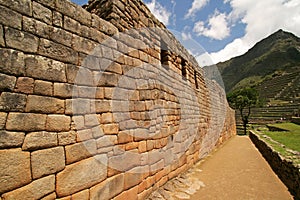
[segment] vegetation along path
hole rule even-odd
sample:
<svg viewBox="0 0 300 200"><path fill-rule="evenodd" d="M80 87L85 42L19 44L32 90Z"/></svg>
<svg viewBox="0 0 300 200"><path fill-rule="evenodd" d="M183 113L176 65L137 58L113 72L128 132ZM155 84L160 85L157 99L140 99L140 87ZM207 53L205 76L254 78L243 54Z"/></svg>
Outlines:
<svg viewBox="0 0 300 200"><path fill-rule="evenodd" d="M285 186L276 175L247 136L235 136L222 147L220 148L205 160L197 165L197 168L202 172L194 174L206 185L192 195L190 199L198 200L205 199L228 199L232 200L239 199L268 199L272 200L279 199L277 200L293 199Z"/></svg>

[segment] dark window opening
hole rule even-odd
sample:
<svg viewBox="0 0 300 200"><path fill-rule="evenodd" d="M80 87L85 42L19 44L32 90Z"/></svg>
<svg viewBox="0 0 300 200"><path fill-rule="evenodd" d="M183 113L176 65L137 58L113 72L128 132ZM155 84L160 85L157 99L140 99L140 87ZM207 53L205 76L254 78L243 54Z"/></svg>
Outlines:
<svg viewBox="0 0 300 200"><path fill-rule="evenodd" d="M197 74L196 70L194 70L194 77L196 89L199 89L198 81Z"/></svg>
<svg viewBox="0 0 300 200"><path fill-rule="evenodd" d="M186 81L187 77L187 68L186 70L187 61L183 59L182 58L181 66L181 70L182 76Z"/></svg>
<svg viewBox="0 0 300 200"><path fill-rule="evenodd" d="M168 50L168 46L165 42L161 40L161 51L160 55L161 63L162 64L164 68L169 69L168 63L169 59L169 54L170 54Z"/></svg>

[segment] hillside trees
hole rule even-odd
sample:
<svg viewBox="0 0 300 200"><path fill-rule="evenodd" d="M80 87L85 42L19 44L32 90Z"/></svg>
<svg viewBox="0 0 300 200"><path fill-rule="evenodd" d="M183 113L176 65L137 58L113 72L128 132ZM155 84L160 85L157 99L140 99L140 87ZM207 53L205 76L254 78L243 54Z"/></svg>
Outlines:
<svg viewBox="0 0 300 200"><path fill-rule="evenodd" d="M251 112L251 108L259 104L259 97L258 93L255 88L246 87L229 93L227 96L228 101L231 107L239 111L242 119L244 131L245 136L246 135L247 127L248 122L249 124L249 119Z"/></svg>

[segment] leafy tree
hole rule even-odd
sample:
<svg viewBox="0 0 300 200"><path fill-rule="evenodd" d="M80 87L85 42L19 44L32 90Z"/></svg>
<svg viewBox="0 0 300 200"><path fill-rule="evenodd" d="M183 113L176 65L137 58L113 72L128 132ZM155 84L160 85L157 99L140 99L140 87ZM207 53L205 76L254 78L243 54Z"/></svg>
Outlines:
<svg viewBox="0 0 300 200"><path fill-rule="evenodd" d="M242 119L244 131L245 136L246 135L247 127L248 122L249 124L249 119L251 112L251 108L257 105L258 105L259 100L259 96L257 91L253 88L248 87L246 88L240 89L229 93L227 96L228 101L230 105L230 106L239 111Z"/></svg>

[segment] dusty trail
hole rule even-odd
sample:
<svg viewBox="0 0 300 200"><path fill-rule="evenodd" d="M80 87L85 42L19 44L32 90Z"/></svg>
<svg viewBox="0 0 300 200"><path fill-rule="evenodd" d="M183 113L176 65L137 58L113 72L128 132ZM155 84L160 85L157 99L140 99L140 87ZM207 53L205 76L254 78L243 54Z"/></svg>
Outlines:
<svg viewBox="0 0 300 200"><path fill-rule="evenodd" d="M190 199L195 200L212 200L216 199L225 200L237 200L242 199L265 200L269 199L276 200L287 200L292 198L286 187L275 174L248 137L235 136L222 147L202 162L197 165L194 169L203 170L200 172L194 174L194 177L200 180L206 185L192 195Z"/></svg>

